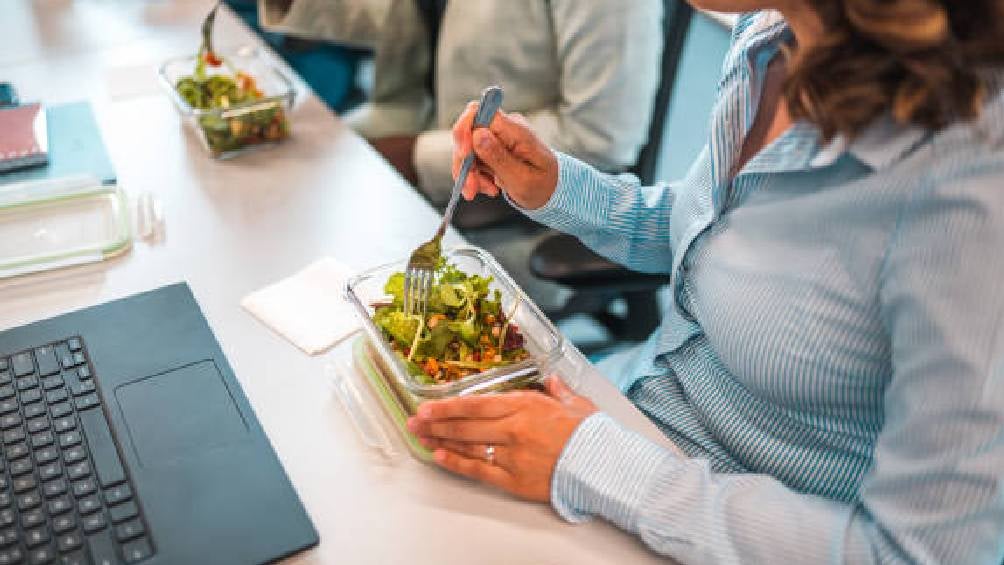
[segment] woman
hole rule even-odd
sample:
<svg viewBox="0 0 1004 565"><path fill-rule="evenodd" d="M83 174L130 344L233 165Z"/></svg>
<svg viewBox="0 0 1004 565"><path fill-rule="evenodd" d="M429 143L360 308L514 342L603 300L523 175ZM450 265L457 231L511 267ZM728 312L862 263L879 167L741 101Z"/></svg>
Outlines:
<svg viewBox="0 0 1004 565"><path fill-rule="evenodd" d="M999 0L711 0L693 3L714 10L771 9L740 18L727 60L708 146L682 181L643 189L630 179L606 175L542 145L516 116L501 114L489 128L470 132L471 111L457 124L455 161L473 146L483 164L465 185L465 195L504 193L530 217L578 236L596 250L635 269L672 273L673 302L660 329L613 380L689 457L679 457L624 429L552 377L548 395L529 393L429 402L409 424L447 469L487 482L531 500L548 501L570 522L600 516L641 537L653 549L684 562L873 562L1001 563L1004 550L1004 292L1004 108L1004 2Z"/></svg>

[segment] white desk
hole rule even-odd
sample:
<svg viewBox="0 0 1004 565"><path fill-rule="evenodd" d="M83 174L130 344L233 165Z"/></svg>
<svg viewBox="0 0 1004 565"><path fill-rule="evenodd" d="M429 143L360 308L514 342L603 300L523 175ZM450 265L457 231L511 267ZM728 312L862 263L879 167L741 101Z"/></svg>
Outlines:
<svg viewBox="0 0 1004 565"><path fill-rule="evenodd" d="M166 214L166 239L157 245L139 241L128 254L104 264L0 282L0 328L10 327L181 280L188 280L321 536L320 546L289 560L298 563L638 563L656 560L639 541L600 521L581 526L567 526L547 506L524 503L403 456L391 464L379 462L364 450L320 376L324 358L309 358L261 326L238 306L245 293L290 274L322 255L332 255L360 269L403 256L432 232L438 217L362 140L352 133L300 82L301 95L291 116L295 138L281 146L220 163L208 158L153 80L156 65L168 57L191 52L197 47L199 22L210 6L210 1L95 2L4 0L0 6L0 79L15 82L24 99L53 103L90 98L121 183L128 192L152 191L162 199ZM581 388L607 410L648 436L661 439L659 432L596 373L590 373ZM218 49L255 41L228 11L217 17Z"/></svg>

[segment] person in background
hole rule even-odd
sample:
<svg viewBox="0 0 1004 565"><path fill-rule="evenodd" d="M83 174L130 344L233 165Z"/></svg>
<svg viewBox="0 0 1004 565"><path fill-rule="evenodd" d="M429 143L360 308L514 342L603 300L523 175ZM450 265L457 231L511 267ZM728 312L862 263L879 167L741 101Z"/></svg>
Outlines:
<svg viewBox="0 0 1004 565"><path fill-rule="evenodd" d="M737 23L712 117L709 143L683 180L642 188L634 178L604 174L579 160L552 150L518 117L499 112L488 129L471 130L473 106L457 122L454 166L472 148L482 162L464 186L465 196L503 194L533 219L576 235L597 252L637 270L672 274L671 301L660 330L617 369L602 368L685 456L631 433L552 376L546 394L527 391L426 402L408 423L442 466L532 500L547 501L569 522L599 516L639 536L650 547L683 563L890 563L1000 564L1004 558L1004 164L1004 0L692 0L700 8L747 13Z"/></svg>
<svg viewBox="0 0 1004 565"><path fill-rule="evenodd" d="M366 55L366 51L323 42L315 42L263 31L258 23L257 0L224 0L229 7L306 81L327 106L340 113L359 104L362 94L357 85L356 73L361 61Z"/></svg>
<svg viewBox="0 0 1004 565"><path fill-rule="evenodd" d="M505 90L507 109L522 113L540 139L605 171L620 172L632 166L646 140L657 85L662 43L662 0L488 0L447 2L443 0L260 0L261 24L268 30L374 49L374 73L371 99L344 118L434 203L446 203L452 186L451 161L454 144L449 130L468 102L489 85L498 84Z"/></svg>

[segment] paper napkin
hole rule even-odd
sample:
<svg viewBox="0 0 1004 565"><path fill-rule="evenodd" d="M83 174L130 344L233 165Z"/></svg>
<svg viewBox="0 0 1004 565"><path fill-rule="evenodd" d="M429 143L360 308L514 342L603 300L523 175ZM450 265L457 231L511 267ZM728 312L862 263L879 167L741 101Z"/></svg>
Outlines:
<svg viewBox="0 0 1004 565"><path fill-rule="evenodd" d="M344 284L354 273L352 269L332 258L323 258L313 263L294 275L247 295L240 304L261 322L308 354L313 355L324 352L359 328L355 310L343 297Z"/></svg>

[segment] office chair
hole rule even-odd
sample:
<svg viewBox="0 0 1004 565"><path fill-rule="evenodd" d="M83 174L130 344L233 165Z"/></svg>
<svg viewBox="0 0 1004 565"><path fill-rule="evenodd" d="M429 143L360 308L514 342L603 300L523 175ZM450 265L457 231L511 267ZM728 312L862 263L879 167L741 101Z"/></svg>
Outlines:
<svg viewBox="0 0 1004 565"><path fill-rule="evenodd" d="M556 322L575 314L589 314L607 329L614 341L641 341L659 326L661 316L657 301L657 291L670 280L668 275L654 275L635 272L612 262L591 251L573 236L555 232L539 242L530 255L530 271L535 277L563 285L571 289L573 294L560 309L546 313ZM664 0L664 47L659 82L647 144L641 150L637 163L631 170L645 186L653 183L660 154L664 130L680 58L693 15L693 9L683 0ZM610 305L619 298L625 299L627 309L625 315L610 313Z"/></svg>

